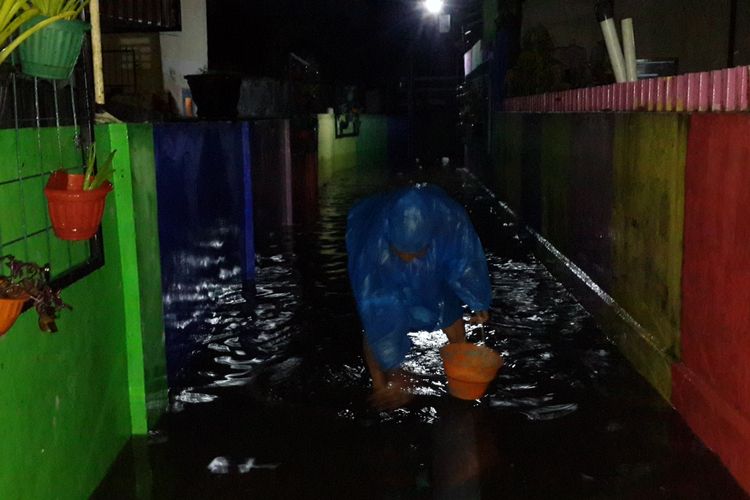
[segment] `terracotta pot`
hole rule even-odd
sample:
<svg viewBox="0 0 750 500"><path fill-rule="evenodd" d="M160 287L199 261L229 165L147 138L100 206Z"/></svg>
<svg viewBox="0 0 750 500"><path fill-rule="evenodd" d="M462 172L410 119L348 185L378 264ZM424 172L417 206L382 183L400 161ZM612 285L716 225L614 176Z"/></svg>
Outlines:
<svg viewBox="0 0 750 500"><path fill-rule="evenodd" d="M489 348L468 343L458 343L445 345L440 352L443 360L445 372L448 379L448 389L451 395L460 399L472 400L481 398L485 393L489 383L493 381L503 362L502 357L497 353Z"/></svg>
<svg viewBox="0 0 750 500"><path fill-rule="evenodd" d="M13 325L22 311L24 305L29 298L29 297L25 295L16 299L0 299L0 336L4 335Z"/></svg>
<svg viewBox="0 0 750 500"><path fill-rule="evenodd" d="M61 239L71 241L78 241L90 239L96 234L100 225L104 209L106 196L112 189L112 185L108 182L93 191L83 191L84 174L69 174L63 171L53 173L44 190L47 199L50 218L55 234Z"/></svg>

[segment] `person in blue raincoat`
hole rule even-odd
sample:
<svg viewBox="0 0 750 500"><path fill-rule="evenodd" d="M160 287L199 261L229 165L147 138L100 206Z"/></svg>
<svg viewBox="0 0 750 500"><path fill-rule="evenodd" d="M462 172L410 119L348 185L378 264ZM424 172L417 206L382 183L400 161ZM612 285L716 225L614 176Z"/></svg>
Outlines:
<svg viewBox="0 0 750 500"><path fill-rule="evenodd" d="M450 343L466 342L462 305L467 304L472 313L471 323L483 323L488 320L491 292L486 258L480 240L464 208L436 186L422 184L373 196L357 203L349 212L346 237L349 276L364 330L364 354L373 384L373 404L382 407L399 407L409 400L404 377L399 368L411 346L408 332L443 329Z"/></svg>

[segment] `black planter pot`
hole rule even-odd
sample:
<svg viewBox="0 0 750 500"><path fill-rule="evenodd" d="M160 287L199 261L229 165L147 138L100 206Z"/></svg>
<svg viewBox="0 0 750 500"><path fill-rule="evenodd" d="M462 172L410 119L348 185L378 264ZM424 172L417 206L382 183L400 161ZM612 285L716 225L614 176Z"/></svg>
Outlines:
<svg viewBox="0 0 750 500"><path fill-rule="evenodd" d="M237 117L238 111L237 107L240 95L241 79L239 75L220 73L209 73L205 74L186 75L193 99L198 108L198 117L206 119L233 119Z"/></svg>

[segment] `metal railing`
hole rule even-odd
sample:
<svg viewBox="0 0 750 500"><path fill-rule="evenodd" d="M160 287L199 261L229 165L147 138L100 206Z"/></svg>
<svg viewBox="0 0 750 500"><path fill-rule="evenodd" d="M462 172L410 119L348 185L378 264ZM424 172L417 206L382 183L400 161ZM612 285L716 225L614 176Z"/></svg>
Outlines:
<svg viewBox="0 0 750 500"><path fill-rule="evenodd" d="M105 87L105 92L107 96L123 95L132 96L137 94L137 68L136 51L133 49L125 49L103 50L103 60Z"/></svg>
<svg viewBox="0 0 750 500"><path fill-rule="evenodd" d="M109 32L150 31L181 31L181 11L180 0L107 0L101 3L102 30Z"/></svg>

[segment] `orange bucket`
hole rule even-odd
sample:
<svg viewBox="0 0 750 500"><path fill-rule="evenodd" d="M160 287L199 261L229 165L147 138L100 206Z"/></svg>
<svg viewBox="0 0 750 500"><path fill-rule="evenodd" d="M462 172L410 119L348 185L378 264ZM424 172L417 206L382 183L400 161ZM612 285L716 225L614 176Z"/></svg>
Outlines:
<svg viewBox="0 0 750 500"><path fill-rule="evenodd" d="M448 389L450 394L458 399L472 400L481 398L485 393L488 386L494 379L503 362L502 357L493 350L486 347L468 343L457 343L444 346L440 351L448 381Z"/></svg>

